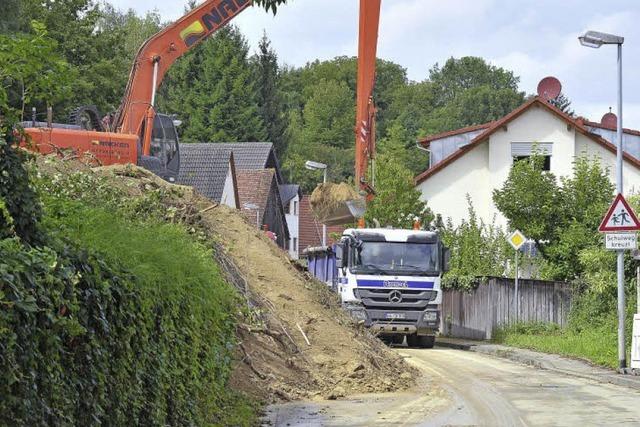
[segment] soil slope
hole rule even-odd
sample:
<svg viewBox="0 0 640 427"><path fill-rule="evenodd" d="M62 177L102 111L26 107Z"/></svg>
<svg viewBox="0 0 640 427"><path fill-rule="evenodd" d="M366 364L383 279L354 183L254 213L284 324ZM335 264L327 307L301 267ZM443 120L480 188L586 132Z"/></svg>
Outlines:
<svg viewBox="0 0 640 427"><path fill-rule="evenodd" d="M73 161L39 161L41 173L94 173L104 178L107 185L120 188L130 197L136 197L150 191L156 191L172 215L172 220L186 222L196 235L203 232L214 245L214 255L229 281L235 285L247 303L238 330L237 366L231 382L232 387L269 402L306 398L322 398L333 399L352 394L402 390L414 384L415 371L377 339L357 325L341 310L337 296L307 274L294 266L286 253L242 217L238 211L213 203L190 188L168 184L149 172L131 165L89 169Z"/></svg>

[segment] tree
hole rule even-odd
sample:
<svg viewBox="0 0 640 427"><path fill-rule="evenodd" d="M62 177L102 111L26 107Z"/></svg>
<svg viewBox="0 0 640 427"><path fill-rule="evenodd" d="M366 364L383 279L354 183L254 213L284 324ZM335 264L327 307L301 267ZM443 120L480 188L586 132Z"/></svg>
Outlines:
<svg viewBox="0 0 640 427"><path fill-rule="evenodd" d="M263 120L260 116L254 77L248 59L248 44L246 40L235 26L226 26L178 60L169 71L160 89L158 104L162 111L178 112L182 121L181 132L184 141L209 142L263 141L267 139L267 134Z"/></svg>
<svg viewBox="0 0 640 427"><path fill-rule="evenodd" d="M286 149L285 129L287 125L284 107L283 97L281 92L280 73L277 61L277 56L275 52L271 47L270 42L265 32L258 46L259 53L253 56L251 61L254 71L257 88L257 101L261 118L265 125L268 140L273 143L278 156L282 157Z"/></svg>
<svg viewBox="0 0 640 427"><path fill-rule="evenodd" d="M338 182L348 180L354 174L354 141L353 124L355 120L355 105L350 91L346 83L333 80L322 80L307 90L313 92L301 113L294 111L290 112L290 121L287 133L289 144L285 157L284 168L293 181L301 185L304 191L311 191L318 182L317 174L310 174L305 168L304 164L306 160L315 160L329 165L328 174L330 180Z"/></svg>
<svg viewBox="0 0 640 427"><path fill-rule="evenodd" d="M457 59L451 58L447 60L442 68L436 63L429 72L429 80L436 86L437 106L443 106L450 102L460 94L466 90L482 86L487 86L492 89L498 90L503 89L510 89L511 91L518 92L519 77L514 76L513 72L489 64L482 58L469 56Z"/></svg>
<svg viewBox="0 0 640 427"><path fill-rule="evenodd" d="M505 233L498 227L486 224L478 218L470 199L467 194L468 208L468 220L464 221L458 226L454 227L450 219L445 227L441 229L443 241L451 251L450 270L444 277L443 286L461 289L471 289L477 282L479 277L485 276L500 276L504 274L507 260L511 255L511 249L506 240Z"/></svg>
<svg viewBox="0 0 640 427"><path fill-rule="evenodd" d="M574 161L573 177L561 179L560 198L562 216L557 224L557 239L551 242L545 252L545 256L551 262L551 275L556 278L564 280L574 279L581 275L586 267L582 260L587 259L584 252L592 248L597 248L601 246L601 237L597 230L601 217L606 210L611 201L615 188L609 177L609 171L603 168L598 158L590 159L583 157L579 157Z"/></svg>
<svg viewBox="0 0 640 427"><path fill-rule="evenodd" d="M544 157L535 153L530 157L514 163L507 179L501 188L493 191L493 201L497 208L507 219L511 229L519 229L529 238L534 240L542 250L547 242L554 241L557 237L557 224L564 218L561 206L560 190L552 173L543 170Z"/></svg>
<svg viewBox="0 0 640 427"><path fill-rule="evenodd" d="M563 112L573 117L575 115L574 111L570 107L572 102L567 98L565 94L561 93L555 98L550 100L549 99L549 103L559 109Z"/></svg>
<svg viewBox="0 0 640 427"><path fill-rule="evenodd" d="M57 43L49 37L43 25L34 21L32 25L34 34L19 34L11 36L0 35L0 62L2 66L0 70L0 115L10 115L12 120L18 120L24 116L26 106L35 103L46 105L52 105L69 93L72 74L68 64L56 54Z"/></svg>
<svg viewBox="0 0 640 427"><path fill-rule="evenodd" d="M413 173L394 157L390 151L379 155L376 164L375 184L376 196L368 205L365 216L366 222L372 226L377 221L382 226L390 226L407 229L412 228L416 219L424 226L428 226L434 218L432 213L424 201L420 200L421 194L415 187L413 180Z"/></svg>

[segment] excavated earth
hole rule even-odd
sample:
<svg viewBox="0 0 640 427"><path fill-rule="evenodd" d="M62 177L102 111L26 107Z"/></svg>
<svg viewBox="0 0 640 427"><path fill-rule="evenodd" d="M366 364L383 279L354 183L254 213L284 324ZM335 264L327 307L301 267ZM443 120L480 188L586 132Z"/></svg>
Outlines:
<svg viewBox="0 0 640 427"><path fill-rule="evenodd" d="M341 309L337 296L305 272L268 238L245 220L236 210L213 203L190 188L169 184L143 169L131 165L90 168L75 160L63 161L38 160L40 174L83 173L97 174L109 185L121 189L130 197L138 197L149 191L157 191L168 210L179 213L173 219L186 223L194 233L204 233L213 244L215 257L228 281L234 285L245 300L237 333L236 367L230 382L231 387L269 403L300 399L334 399L354 394L403 390L412 386L418 375L405 361L359 325L355 324Z"/></svg>

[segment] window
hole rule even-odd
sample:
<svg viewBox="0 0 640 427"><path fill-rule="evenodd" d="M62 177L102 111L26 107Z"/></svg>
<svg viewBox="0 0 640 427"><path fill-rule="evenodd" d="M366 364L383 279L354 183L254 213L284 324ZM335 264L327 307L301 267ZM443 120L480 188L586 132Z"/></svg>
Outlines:
<svg viewBox="0 0 640 427"><path fill-rule="evenodd" d="M298 250L298 245L297 240L298 240L295 236L293 239L293 245L292 250L295 252L299 251Z"/></svg>
<svg viewBox="0 0 640 427"><path fill-rule="evenodd" d="M298 203L299 202L295 201L293 203L293 213L294 215L298 215Z"/></svg>
<svg viewBox="0 0 640 427"><path fill-rule="evenodd" d="M535 153L536 153L544 157L543 171L550 171L551 167L551 159L553 148L553 143L549 142L511 142L511 155L514 163L518 161L528 159Z"/></svg>
<svg viewBox="0 0 640 427"><path fill-rule="evenodd" d="M544 157L543 170L545 171L549 171L551 170L550 165L551 167L551 156L549 155L545 155ZM512 159L514 164L519 161L523 160L527 160L532 156L516 156Z"/></svg>

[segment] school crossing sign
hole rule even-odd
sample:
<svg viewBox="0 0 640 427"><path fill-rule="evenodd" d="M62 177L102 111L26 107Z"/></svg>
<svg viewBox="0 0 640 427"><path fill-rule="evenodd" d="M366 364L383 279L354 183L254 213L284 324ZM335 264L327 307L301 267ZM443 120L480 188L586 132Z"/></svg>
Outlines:
<svg viewBox="0 0 640 427"><path fill-rule="evenodd" d="M640 230L640 222L635 214L627 202L621 194L618 194L614 200L603 220L600 225L599 231L604 233L611 232L636 231Z"/></svg>
<svg viewBox="0 0 640 427"><path fill-rule="evenodd" d="M605 245L606 249L618 250L637 249L637 242L636 231L640 230L640 222L634 212L621 194L618 194L609 209L607 213L600 224L599 231L605 233Z"/></svg>

